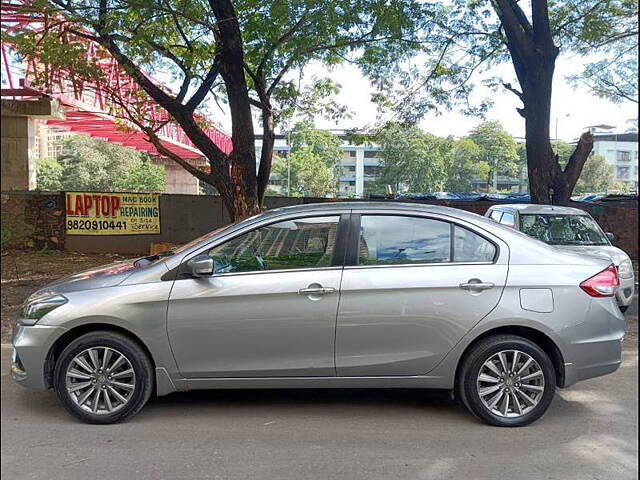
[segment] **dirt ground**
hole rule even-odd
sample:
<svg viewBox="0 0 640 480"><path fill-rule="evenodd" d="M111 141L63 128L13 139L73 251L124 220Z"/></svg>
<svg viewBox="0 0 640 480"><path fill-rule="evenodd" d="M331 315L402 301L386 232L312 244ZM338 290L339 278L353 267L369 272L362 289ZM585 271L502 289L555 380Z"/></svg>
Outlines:
<svg viewBox="0 0 640 480"><path fill-rule="evenodd" d="M9 251L3 253L1 259L1 306L0 339L2 343L10 342L11 323L17 316L24 300L37 289L56 279L66 275L94 267L118 261L125 257L115 254L87 254L72 252L48 251L44 252L24 251Z"/></svg>

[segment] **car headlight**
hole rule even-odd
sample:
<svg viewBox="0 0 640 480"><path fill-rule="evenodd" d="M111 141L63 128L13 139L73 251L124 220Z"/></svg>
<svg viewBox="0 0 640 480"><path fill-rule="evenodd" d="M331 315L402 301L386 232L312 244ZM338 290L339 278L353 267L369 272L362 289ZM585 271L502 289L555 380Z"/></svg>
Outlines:
<svg viewBox="0 0 640 480"><path fill-rule="evenodd" d="M629 259L625 259L619 264L618 269L618 274L620 278L627 279L632 278L634 274L633 267L631 262Z"/></svg>
<svg viewBox="0 0 640 480"><path fill-rule="evenodd" d="M56 295L54 296L49 296L36 298L29 301L24 305L20 321L23 325L35 325L43 316L62 305L66 304L69 301L63 295Z"/></svg>

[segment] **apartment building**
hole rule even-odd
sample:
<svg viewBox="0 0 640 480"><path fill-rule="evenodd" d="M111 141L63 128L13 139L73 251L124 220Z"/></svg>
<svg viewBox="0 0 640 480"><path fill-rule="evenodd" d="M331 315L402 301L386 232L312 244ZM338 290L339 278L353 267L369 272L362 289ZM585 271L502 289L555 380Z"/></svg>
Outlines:
<svg viewBox="0 0 640 480"><path fill-rule="evenodd" d="M34 146L36 154L36 158L57 158L63 149L62 140L67 137L75 134L60 127L50 126L44 123L36 122L36 132Z"/></svg>
<svg viewBox="0 0 640 480"><path fill-rule="evenodd" d="M615 133L612 131L614 127L606 125L593 126L588 127L594 137L594 141L592 154L604 156L606 162L614 167L614 174L617 181L625 184L630 191L638 192L638 177L639 173L638 164L638 132Z"/></svg>
<svg viewBox="0 0 640 480"><path fill-rule="evenodd" d="M329 130L340 138L343 155L339 160L338 171L338 195L342 197L364 197L366 183L374 180L379 173L382 161L380 154L380 147L376 145L366 144L357 145L352 142L344 130ZM290 147L286 135L276 135L274 146L274 154L286 158L290 152ZM269 187L279 193L286 195L288 190L287 179L273 176L270 180ZM255 145L257 158L260 158L262 146L262 135L256 135Z"/></svg>

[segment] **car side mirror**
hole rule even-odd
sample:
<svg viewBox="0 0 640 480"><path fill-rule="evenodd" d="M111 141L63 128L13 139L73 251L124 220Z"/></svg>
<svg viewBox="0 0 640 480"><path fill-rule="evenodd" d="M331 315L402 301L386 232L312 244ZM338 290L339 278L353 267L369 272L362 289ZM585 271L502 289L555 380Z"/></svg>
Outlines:
<svg viewBox="0 0 640 480"><path fill-rule="evenodd" d="M605 234L608 239L610 242L614 242L615 240L615 236L614 234L610 232L606 232Z"/></svg>
<svg viewBox="0 0 640 480"><path fill-rule="evenodd" d="M193 277L197 278L205 276L209 276L213 275L214 271L214 261L212 257L206 254L202 254L194 257L187 262L188 271Z"/></svg>

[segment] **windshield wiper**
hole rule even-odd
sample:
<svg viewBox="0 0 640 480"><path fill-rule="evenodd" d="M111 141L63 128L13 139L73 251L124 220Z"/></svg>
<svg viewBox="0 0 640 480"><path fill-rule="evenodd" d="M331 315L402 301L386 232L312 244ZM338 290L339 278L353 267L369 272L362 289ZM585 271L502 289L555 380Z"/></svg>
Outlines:
<svg viewBox="0 0 640 480"><path fill-rule="evenodd" d="M134 261L133 265L137 267L140 266L140 262L147 261L145 262L150 263L161 258L162 258L174 255L177 247L172 247L171 249L160 252L153 255L142 257Z"/></svg>

